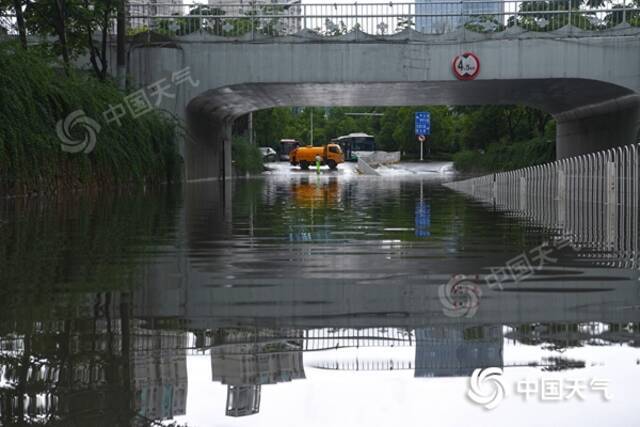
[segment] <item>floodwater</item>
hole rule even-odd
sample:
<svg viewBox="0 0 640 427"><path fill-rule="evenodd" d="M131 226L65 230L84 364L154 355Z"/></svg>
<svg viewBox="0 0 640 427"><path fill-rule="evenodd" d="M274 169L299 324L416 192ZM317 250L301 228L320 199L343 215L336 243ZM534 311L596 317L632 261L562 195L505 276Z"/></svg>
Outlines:
<svg viewBox="0 0 640 427"><path fill-rule="evenodd" d="M408 173L393 172L383 177L358 177L347 165L336 173L299 172L277 163L261 178L195 184L145 193L75 197L65 201L15 200L0 204L0 425L113 426L170 424L196 426L382 426L539 425L624 426L640 425L636 394L640 376L640 286L636 254L620 253L593 242L573 242L562 231L472 200L440 185L451 178L438 167L407 166Z"/></svg>

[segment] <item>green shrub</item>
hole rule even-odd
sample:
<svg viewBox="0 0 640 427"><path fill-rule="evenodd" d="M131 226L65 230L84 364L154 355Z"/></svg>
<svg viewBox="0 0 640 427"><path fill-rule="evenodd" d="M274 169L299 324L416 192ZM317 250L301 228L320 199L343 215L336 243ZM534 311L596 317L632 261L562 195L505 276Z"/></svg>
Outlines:
<svg viewBox="0 0 640 427"><path fill-rule="evenodd" d="M512 170L534 165L550 162L555 159L555 144L553 139L543 137L539 137L528 141L517 142L512 144L498 143L490 144L484 152L472 150L464 150L453 155L454 164L456 169L463 172L494 172Z"/></svg>
<svg viewBox="0 0 640 427"><path fill-rule="evenodd" d="M234 137L232 144L232 157L235 166L239 172L254 174L259 173L263 171L263 165L262 154L256 145L250 143L246 137Z"/></svg>
<svg viewBox="0 0 640 427"><path fill-rule="evenodd" d="M455 167L457 170L465 172L472 172L477 170L478 162L481 155L478 151L464 150L453 154L453 159Z"/></svg>
<svg viewBox="0 0 640 427"><path fill-rule="evenodd" d="M0 155L0 194L20 194L54 192L75 188L100 187L137 183L162 182L179 178L180 164L175 143L175 123L154 110L135 119L129 114L121 118L121 126L105 123L102 113L111 105L122 104L125 95L111 82L103 82L86 73L72 70L67 76L52 57L35 47L26 51L13 42L0 43ZM83 110L87 117L95 120L101 126L94 149L89 154L64 152L56 132L57 123L76 110ZM82 125L71 127L75 138L82 139L84 135Z"/></svg>

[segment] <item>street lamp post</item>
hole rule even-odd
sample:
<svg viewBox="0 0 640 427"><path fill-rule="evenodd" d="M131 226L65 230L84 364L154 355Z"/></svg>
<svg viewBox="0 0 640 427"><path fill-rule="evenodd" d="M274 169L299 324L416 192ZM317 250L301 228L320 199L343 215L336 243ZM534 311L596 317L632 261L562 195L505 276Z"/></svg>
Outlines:
<svg viewBox="0 0 640 427"><path fill-rule="evenodd" d="M310 113L310 142L313 147L314 144L314 113L313 108L311 108Z"/></svg>

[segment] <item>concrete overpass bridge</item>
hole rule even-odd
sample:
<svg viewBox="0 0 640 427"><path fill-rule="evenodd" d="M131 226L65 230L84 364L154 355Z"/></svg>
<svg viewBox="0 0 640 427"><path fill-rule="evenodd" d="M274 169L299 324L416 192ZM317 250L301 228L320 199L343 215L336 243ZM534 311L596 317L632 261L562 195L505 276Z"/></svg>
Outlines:
<svg viewBox="0 0 640 427"><path fill-rule="evenodd" d="M476 14L422 10L415 4L356 5L325 5L298 5L272 9L198 9L196 14L179 16L152 14L145 5L132 12L130 26L155 28L159 33L140 33L129 45L129 73L137 85L147 86L187 67L198 85L182 85L176 98L163 105L188 121L196 140L183 146L188 181L231 175L231 127L235 119L252 111L276 107L299 106L522 105L538 108L553 115L557 122L557 157L563 158L638 141L640 134L640 31L640 10L627 7L592 10L551 10L547 2L533 1L534 11L523 2L501 2L482 2ZM461 81L451 66L455 57L471 51L479 61L479 73ZM171 13L188 14L194 10L181 6ZM395 22L406 22L394 31L386 30Z"/></svg>

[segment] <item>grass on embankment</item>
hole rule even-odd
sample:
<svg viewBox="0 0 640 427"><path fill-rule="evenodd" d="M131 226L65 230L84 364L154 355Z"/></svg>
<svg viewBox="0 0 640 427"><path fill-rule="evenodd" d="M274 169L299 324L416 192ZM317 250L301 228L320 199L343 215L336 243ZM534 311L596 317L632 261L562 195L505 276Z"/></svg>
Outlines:
<svg viewBox="0 0 640 427"><path fill-rule="evenodd" d="M102 82L87 73L72 70L66 75L55 60L36 47L30 47L27 52L12 42L0 43L0 196L39 193L53 193L81 189L92 189L134 184L164 182L179 177L180 163L175 144L175 123L154 111L134 119L129 113L121 119L122 126L104 123L102 114L111 105L122 104L125 95L110 82ZM83 109L87 116L97 121L101 127L94 150L87 154L64 152L56 132L56 123L78 109ZM72 128L80 141L84 136L82 124Z"/></svg>

